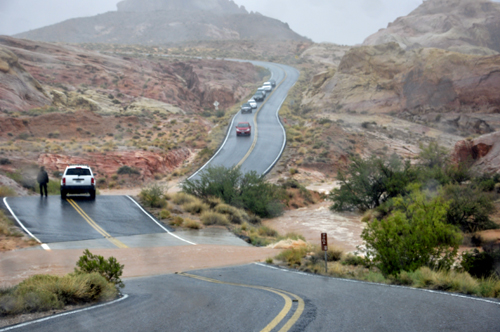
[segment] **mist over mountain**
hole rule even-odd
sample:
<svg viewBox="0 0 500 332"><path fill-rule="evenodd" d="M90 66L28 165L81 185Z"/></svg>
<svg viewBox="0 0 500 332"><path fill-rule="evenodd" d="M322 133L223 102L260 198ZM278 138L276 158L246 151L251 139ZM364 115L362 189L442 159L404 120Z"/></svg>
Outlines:
<svg viewBox="0 0 500 332"><path fill-rule="evenodd" d="M125 0L117 4L118 11L103 14L91 17L71 19L57 24L15 35L15 37L40 41L57 42L82 43L91 42L125 44L141 44L145 45L160 44L199 40L239 40L243 39L258 40L308 40L290 29L288 25L278 20L266 17L257 13L248 13L245 9L228 0L211 0L207 1L195 0Z"/></svg>

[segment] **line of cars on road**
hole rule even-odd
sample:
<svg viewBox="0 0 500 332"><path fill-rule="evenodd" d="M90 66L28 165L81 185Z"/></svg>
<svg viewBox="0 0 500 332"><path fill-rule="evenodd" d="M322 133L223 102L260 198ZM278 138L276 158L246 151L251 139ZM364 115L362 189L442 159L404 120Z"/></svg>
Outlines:
<svg viewBox="0 0 500 332"><path fill-rule="evenodd" d="M276 81L271 79L263 84L262 86L257 89L257 91L254 95L248 102L243 104L240 109L241 113L252 113L258 106L257 102L262 102L268 94L270 94L273 89L276 85ZM239 122L236 126L236 136L244 135L251 136L251 126L249 122Z"/></svg>

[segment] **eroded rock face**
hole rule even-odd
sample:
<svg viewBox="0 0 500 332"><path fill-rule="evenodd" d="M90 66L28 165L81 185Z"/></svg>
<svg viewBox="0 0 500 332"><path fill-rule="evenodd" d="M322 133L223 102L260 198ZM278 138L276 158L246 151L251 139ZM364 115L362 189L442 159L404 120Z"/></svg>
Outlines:
<svg viewBox="0 0 500 332"><path fill-rule="evenodd" d="M1 59L0 84L0 108L7 110L26 110L51 104L64 109L75 110L82 109L105 113L125 111L129 106L137 107L139 97L144 105L155 103L155 108L176 113L182 110L188 112L202 112L204 107L211 107L216 99L224 107L228 107L251 92L250 87L244 87L247 82L255 82L259 79L256 69L250 64L223 61L195 60L173 63L159 59L140 59L110 56L70 46L65 46L17 39L5 36L0 36L0 46L4 52L0 52ZM40 83L51 86L51 91L45 95Z"/></svg>
<svg viewBox="0 0 500 332"><path fill-rule="evenodd" d="M50 98L44 90L41 84L28 73L19 62L17 57L13 52L6 48L0 46L0 109L10 109L14 111L21 111L28 108L42 107L51 103Z"/></svg>
<svg viewBox="0 0 500 332"><path fill-rule="evenodd" d="M500 132L497 132L479 137L473 140L465 140L457 142L452 156L455 162L472 164L475 168L483 172L492 173L500 173Z"/></svg>
<svg viewBox="0 0 500 332"><path fill-rule="evenodd" d="M60 155L56 154L41 154L38 159L38 164L44 166L51 171L58 171L63 172L68 164L87 164L91 166L94 172L98 173L97 178L110 177L117 173L118 169L123 166L127 166L132 167L140 171L140 180L145 180L152 179L155 174L167 174L171 172L189 158L192 153L187 149L179 149L164 153L157 153L137 150L133 151L117 151L105 153L89 153L84 157Z"/></svg>
<svg viewBox="0 0 500 332"><path fill-rule="evenodd" d="M405 49L410 49L422 47L434 47L462 53L484 55L490 55L500 53L500 4L487 0L427 0L407 16L399 18L387 27L370 36L364 41L363 45L376 45L391 42L395 42Z"/></svg>
<svg viewBox="0 0 500 332"><path fill-rule="evenodd" d="M314 78L311 89L307 93L303 102L305 107L328 110L334 112L338 110L364 112L389 112L404 113L406 117L420 117L430 113L445 114L456 113L448 120L455 121L457 128L471 128L478 133L487 133L492 131L488 124L474 118L471 114L476 113L494 114L500 112L500 95L497 90L500 85L500 55L486 56L473 56L432 48L404 51L396 42L373 46L364 46L351 49L343 58L336 72L321 74Z"/></svg>

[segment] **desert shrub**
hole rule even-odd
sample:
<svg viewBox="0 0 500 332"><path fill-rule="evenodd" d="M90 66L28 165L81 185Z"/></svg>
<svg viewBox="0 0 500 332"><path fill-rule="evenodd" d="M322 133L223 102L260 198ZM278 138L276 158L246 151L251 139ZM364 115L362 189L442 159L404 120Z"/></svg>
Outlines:
<svg viewBox="0 0 500 332"><path fill-rule="evenodd" d="M276 237L278 236L278 232L275 230L267 226L262 226L258 228L258 234L261 236L272 237Z"/></svg>
<svg viewBox="0 0 500 332"><path fill-rule="evenodd" d="M210 209L213 209L220 204L223 204L224 202L221 198L217 197L208 197L205 201L210 207Z"/></svg>
<svg viewBox="0 0 500 332"><path fill-rule="evenodd" d="M11 231L10 231L12 224L12 222L7 218L3 212L3 211L0 210L0 235L11 235Z"/></svg>
<svg viewBox="0 0 500 332"><path fill-rule="evenodd" d="M446 219L448 223L460 227L462 231L471 233L487 229L496 228L496 225L490 220L489 215L495 210L493 202L492 196L479 190L471 188L470 186L456 185L449 185L444 188L444 197L450 201L449 208L447 212Z"/></svg>
<svg viewBox="0 0 500 332"><path fill-rule="evenodd" d="M248 220L251 224L256 225L261 223L261 218L259 216L255 215L250 215L249 220Z"/></svg>
<svg viewBox="0 0 500 332"><path fill-rule="evenodd" d="M47 191L48 195L59 195L60 193L60 181L56 181L52 180L49 179L49 183L47 185ZM40 189L38 184L37 182L33 189L35 192L39 194L40 193Z"/></svg>
<svg viewBox="0 0 500 332"><path fill-rule="evenodd" d="M173 226L177 226L177 227L181 226L184 222L184 219L183 218L179 216L175 216L170 223Z"/></svg>
<svg viewBox="0 0 500 332"><path fill-rule="evenodd" d="M6 165L11 164L11 161L7 158L0 158L0 165Z"/></svg>
<svg viewBox="0 0 500 332"><path fill-rule="evenodd" d="M172 202L178 205L183 205L187 203L191 203L195 201L196 199L196 197L192 195L187 194L182 192L177 192L179 193L174 194L172 198Z"/></svg>
<svg viewBox="0 0 500 332"><path fill-rule="evenodd" d="M284 262L289 266L296 267L301 266L302 260L306 255L308 250L304 247L300 248L294 249L288 249L283 251L275 257L278 259Z"/></svg>
<svg viewBox="0 0 500 332"><path fill-rule="evenodd" d="M461 242L461 236L455 226L446 223L446 213L449 206L440 197L428 198L425 193L414 187L412 192L408 197L395 199L396 210L385 219L372 221L363 231L361 236L365 242L366 248L366 257L372 261L381 271L385 275L397 275L402 271L414 271L423 266L428 266L432 268L450 268L457 254L458 247Z"/></svg>
<svg viewBox="0 0 500 332"><path fill-rule="evenodd" d="M341 260L343 255L343 251L340 249L335 247L329 246L329 247L326 253L327 253L327 261L331 262L335 261L339 261ZM315 258L319 260L324 260L325 254L325 252L321 250L321 247L315 247L314 254Z"/></svg>
<svg viewBox="0 0 500 332"><path fill-rule="evenodd" d="M195 200L195 201L188 203L183 204L182 206L183 210L189 213L194 214L199 214L209 209L209 206L198 199Z"/></svg>
<svg viewBox="0 0 500 332"><path fill-rule="evenodd" d="M0 197L13 197L17 196L17 195L14 189L11 188L6 186L0 186Z"/></svg>
<svg viewBox="0 0 500 332"><path fill-rule="evenodd" d="M122 175L139 175L141 174L139 170L135 168L124 165L125 166L121 166L117 171L117 174Z"/></svg>
<svg viewBox="0 0 500 332"><path fill-rule="evenodd" d="M107 181L106 178L98 178L97 181L97 185L101 185L99 186L105 185Z"/></svg>
<svg viewBox="0 0 500 332"><path fill-rule="evenodd" d="M200 218L204 225L210 226L211 225L220 225L225 226L229 224L229 222L228 218L224 215L223 214L211 211L207 211L203 213L202 212L201 218Z"/></svg>
<svg viewBox="0 0 500 332"><path fill-rule="evenodd" d="M244 222L249 220L249 217L247 213L243 210L234 207L227 204L218 204L214 209L216 212L221 213L227 215L228 218L231 223L236 224L240 224Z"/></svg>
<svg viewBox="0 0 500 332"><path fill-rule="evenodd" d="M18 285L14 287L0 291L0 316L40 312L57 309L62 309L65 305L76 304L81 304L100 301L109 300L116 297L117 291L113 284L108 282L104 277L97 273L83 274L67 275L63 277L44 275L35 275L25 280Z"/></svg>
<svg viewBox="0 0 500 332"><path fill-rule="evenodd" d="M409 184L416 179L416 175L409 162L403 163L397 155L393 155L389 157L383 157L373 156L365 161L359 157L353 157L351 163L348 168L347 174L342 171L338 171L338 179L341 183L341 187L332 191L329 197L334 203L331 207L332 210L339 211L358 209L364 211L375 208L391 198L408 193L406 189Z"/></svg>
<svg viewBox="0 0 500 332"><path fill-rule="evenodd" d="M159 218L162 220L166 219L170 219L171 218L171 214L169 210L165 209L162 209L159 214Z"/></svg>
<svg viewBox="0 0 500 332"><path fill-rule="evenodd" d="M148 187L143 188L139 194L139 196L141 203L148 207L155 208L164 208L167 204L165 196L165 189L157 184L153 184Z"/></svg>
<svg viewBox="0 0 500 332"><path fill-rule="evenodd" d="M193 229L200 229L201 227L201 225L197 222L193 220L189 219L186 219L184 223L184 225L186 228Z"/></svg>
<svg viewBox="0 0 500 332"><path fill-rule="evenodd" d="M345 255L342 260L342 263L346 265L359 266L363 266L367 264L366 259L357 255L350 253L346 255Z"/></svg>
<svg viewBox="0 0 500 332"><path fill-rule="evenodd" d="M476 249L470 251L466 251L462 253L461 266L465 272L467 272L472 276L478 278L486 278L490 276L494 273L495 269L495 260L492 254L485 252L480 252Z"/></svg>
<svg viewBox="0 0 500 332"><path fill-rule="evenodd" d="M123 273L124 265L120 265L114 257L110 257L106 260L103 256L97 255L92 254L88 249L86 249L83 256L81 256L76 264L75 273L78 274L86 273L87 274L94 273L98 273L104 277L107 281L112 283L119 287L123 288L125 286L120 278Z"/></svg>
<svg viewBox="0 0 500 332"><path fill-rule="evenodd" d="M217 197L223 200L227 204L246 209L262 217L267 217L276 216L282 213L283 207L280 200L284 195L280 187L268 183L254 171L243 174L239 167L232 168L221 167L210 167L200 174L200 179L191 180L187 180L182 183L182 190L186 193L206 200L210 197Z"/></svg>

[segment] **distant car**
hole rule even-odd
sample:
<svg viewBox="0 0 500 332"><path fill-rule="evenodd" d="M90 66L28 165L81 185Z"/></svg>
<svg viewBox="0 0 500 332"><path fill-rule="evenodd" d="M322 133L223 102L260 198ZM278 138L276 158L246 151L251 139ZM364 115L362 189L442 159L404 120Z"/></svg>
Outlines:
<svg viewBox="0 0 500 332"><path fill-rule="evenodd" d="M272 86L269 84L264 84L262 87L266 92L267 93L271 92L272 90Z"/></svg>
<svg viewBox="0 0 500 332"><path fill-rule="evenodd" d="M247 122L239 122L236 126L236 134L237 136L244 135L251 135L251 125Z"/></svg>
<svg viewBox="0 0 500 332"><path fill-rule="evenodd" d="M253 109L251 105L248 103L246 103L242 105L240 109L241 111L241 113L252 113Z"/></svg>
<svg viewBox="0 0 500 332"><path fill-rule="evenodd" d="M253 96L252 100L253 98L255 101L259 101L260 102L264 100L265 98L265 94L258 92Z"/></svg>
<svg viewBox="0 0 500 332"><path fill-rule="evenodd" d="M257 89L257 92L260 92L264 94L264 98L267 94L266 92L266 88L262 87L261 87Z"/></svg>
<svg viewBox="0 0 500 332"><path fill-rule="evenodd" d="M274 79L270 79L268 82L271 84L273 88L276 86L276 81Z"/></svg>
<svg viewBox="0 0 500 332"><path fill-rule="evenodd" d="M94 175L89 165L69 165L65 170L62 176L61 181L60 191L62 199L66 199L67 194L75 194L88 193L91 199L95 199L96 195L96 185Z"/></svg>
<svg viewBox="0 0 500 332"><path fill-rule="evenodd" d="M248 101L247 103L254 109L258 108L257 107L257 103L253 98L249 100Z"/></svg>

